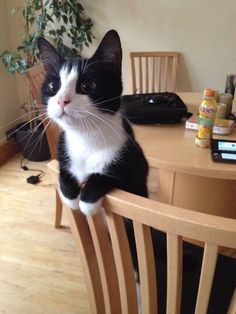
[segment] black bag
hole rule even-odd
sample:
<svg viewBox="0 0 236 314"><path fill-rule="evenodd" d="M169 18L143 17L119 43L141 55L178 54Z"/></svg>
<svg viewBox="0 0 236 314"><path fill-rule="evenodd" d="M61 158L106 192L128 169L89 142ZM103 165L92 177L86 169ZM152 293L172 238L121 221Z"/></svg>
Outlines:
<svg viewBox="0 0 236 314"><path fill-rule="evenodd" d="M191 116L191 113L188 113L188 109L180 97L174 93L166 92L159 93L148 93L144 94L124 95L122 98L122 109L123 113L127 119L134 123L141 124L166 123L175 123L180 122L183 118L187 118Z"/></svg>

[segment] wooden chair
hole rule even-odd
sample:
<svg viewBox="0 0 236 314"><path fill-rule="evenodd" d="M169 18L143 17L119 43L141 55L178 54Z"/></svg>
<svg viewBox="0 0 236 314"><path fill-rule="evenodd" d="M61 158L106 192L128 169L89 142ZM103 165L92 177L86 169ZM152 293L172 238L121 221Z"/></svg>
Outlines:
<svg viewBox="0 0 236 314"><path fill-rule="evenodd" d="M167 91L174 92L176 88L177 69L179 56L179 52L164 52L158 51L156 52L130 52L131 64L132 84L133 94L140 93L145 93L162 92Z"/></svg>
<svg viewBox="0 0 236 314"><path fill-rule="evenodd" d="M123 217L131 219L133 222L138 258L140 276L141 296L141 306L143 314L157 314L157 301L156 274L150 227L161 230L167 234L167 305L166 314L180 313L181 298L183 250L183 237L204 242L204 251L195 310L195 314L206 314L215 270L219 246L236 249L236 220L225 218L179 208L127 193L119 190L115 190L105 197L103 204L104 211L93 216L86 217L78 210L67 209L73 234L77 244L86 280L91 310L91 313L103 314L108 313L138 314L138 306L136 288L129 246L123 222ZM54 183L58 184L58 162L54 160L48 164ZM236 310L236 289L231 300L227 314L233 314ZM222 296L224 293L224 282L222 282Z"/></svg>
<svg viewBox="0 0 236 314"><path fill-rule="evenodd" d="M41 97L41 86L44 79L45 73L44 66L42 65L37 65L27 70L26 75L29 81L30 92L40 108L44 108L44 105L42 104ZM51 159L55 159L57 154L57 143L60 132L60 131L59 127L55 124L54 123L50 123L49 119L44 120L44 124L46 131L46 135L49 146L51 157ZM56 204L55 227L59 228L61 224L62 212L62 203L59 197L57 190L56 191Z"/></svg>
<svg viewBox="0 0 236 314"><path fill-rule="evenodd" d="M34 99L35 99L40 109L45 107L42 103L41 98L41 86L44 79L45 73L45 71L43 65L38 65L29 69L26 73L26 75L29 81L30 86L30 90ZM60 133L60 130L58 126L53 123L49 123L49 119L48 119L46 120L45 120L44 124L46 128L46 133L50 151L51 156L52 160L56 158L57 148L56 150L58 138Z"/></svg>

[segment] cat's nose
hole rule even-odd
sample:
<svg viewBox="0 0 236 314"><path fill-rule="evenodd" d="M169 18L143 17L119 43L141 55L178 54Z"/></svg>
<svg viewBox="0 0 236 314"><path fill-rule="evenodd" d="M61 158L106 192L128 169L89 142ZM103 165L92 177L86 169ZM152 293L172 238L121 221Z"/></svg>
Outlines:
<svg viewBox="0 0 236 314"><path fill-rule="evenodd" d="M59 98L58 101L59 106L60 106L63 110L65 106L69 104L71 100L70 101L69 97L65 96L63 96Z"/></svg>

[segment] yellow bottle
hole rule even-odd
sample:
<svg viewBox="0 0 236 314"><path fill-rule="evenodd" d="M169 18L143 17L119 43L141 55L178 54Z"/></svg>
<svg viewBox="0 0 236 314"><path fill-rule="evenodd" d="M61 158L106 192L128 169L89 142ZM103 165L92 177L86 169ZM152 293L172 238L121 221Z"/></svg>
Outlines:
<svg viewBox="0 0 236 314"><path fill-rule="evenodd" d="M212 137L212 133L217 110L217 104L215 98L215 91L211 89L205 89L204 92L204 98L199 108L199 127L198 132L195 139L195 143L201 147L209 147L210 145L210 141Z"/></svg>

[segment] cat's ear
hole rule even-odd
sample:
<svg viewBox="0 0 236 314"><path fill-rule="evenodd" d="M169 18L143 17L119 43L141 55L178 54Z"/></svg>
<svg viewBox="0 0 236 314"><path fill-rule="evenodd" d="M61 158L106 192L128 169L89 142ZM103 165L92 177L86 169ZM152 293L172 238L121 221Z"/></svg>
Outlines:
<svg viewBox="0 0 236 314"><path fill-rule="evenodd" d="M41 61L42 61L46 71L49 73L53 73L56 75L58 75L60 69L65 60L50 43L45 39L41 37L39 37L37 42L38 44L39 52Z"/></svg>
<svg viewBox="0 0 236 314"><path fill-rule="evenodd" d="M120 39L118 33L114 30L109 30L105 35L102 40L93 57L94 58L107 62L110 62L117 66L118 69L121 69L122 53L122 51Z"/></svg>

